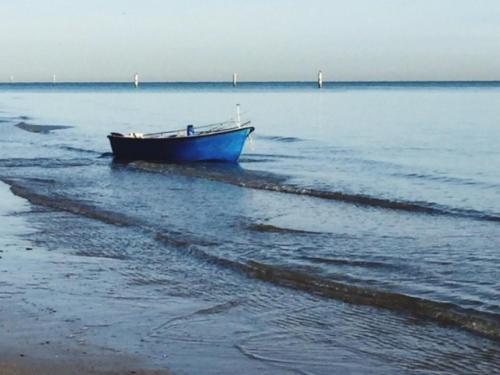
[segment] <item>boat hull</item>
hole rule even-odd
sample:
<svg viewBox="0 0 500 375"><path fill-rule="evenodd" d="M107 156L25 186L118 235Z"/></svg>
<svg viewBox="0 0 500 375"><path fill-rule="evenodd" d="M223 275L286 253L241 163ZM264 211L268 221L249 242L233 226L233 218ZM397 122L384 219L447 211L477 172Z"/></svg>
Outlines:
<svg viewBox="0 0 500 375"><path fill-rule="evenodd" d="M241 153L246 140L248 136L254 129L253 127L242 127L228 130L205 134L200 134L189 136L162 138L138 138L126 137L118 135L109 135L108 137L115 158L126 160L152 160L174 162L215 161L226 161L233 162L237 161Z"/></svg>

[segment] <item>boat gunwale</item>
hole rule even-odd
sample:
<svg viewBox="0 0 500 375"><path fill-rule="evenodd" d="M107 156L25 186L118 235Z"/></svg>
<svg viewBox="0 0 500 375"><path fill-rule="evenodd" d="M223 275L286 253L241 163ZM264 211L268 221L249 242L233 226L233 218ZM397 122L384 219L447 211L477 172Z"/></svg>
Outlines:
<svg viewBox="0 0 500 375"><path fill-rule="evenodd" d="M164 141L166 140L171 141L178 140L176 141L186 140L190 140L202 138L217 135L226 134L239 131L247 129L251 131L247 134L249 135L256 129L252 126L246 126L242 127L236 127L227 129L223 129L214 131L208 131L192 135L171 136L167 137L131 137L123 135L119 135L111 134L107 135L107 139L118 139L138 141L149 141L151 140Z"/></svg>

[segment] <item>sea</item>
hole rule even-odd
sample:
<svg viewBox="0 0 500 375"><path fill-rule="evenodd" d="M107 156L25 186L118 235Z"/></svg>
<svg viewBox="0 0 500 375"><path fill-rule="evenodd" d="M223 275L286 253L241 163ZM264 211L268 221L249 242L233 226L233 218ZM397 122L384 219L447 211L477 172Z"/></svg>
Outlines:
<svg viewBox="0 0 500 375"><path fill-rule="evenodd" d="M0 260L0 291L13 290L51 309L54 321L84 322L79 337L103 347L132 352L179 374L217 373L302 374L500 374L500 82L404 82L326 83L321 90L309 82L259 82L233 85L225 83L143 83L137 88L128 83L0 84L0 181L30 206L18 214L30 230L22 236L34 249L9 268ZM238 103L244 120L250 120L255 128L238 163L173 164L114 160L106 135L112 132L158 132L233 120Z"/></svg>

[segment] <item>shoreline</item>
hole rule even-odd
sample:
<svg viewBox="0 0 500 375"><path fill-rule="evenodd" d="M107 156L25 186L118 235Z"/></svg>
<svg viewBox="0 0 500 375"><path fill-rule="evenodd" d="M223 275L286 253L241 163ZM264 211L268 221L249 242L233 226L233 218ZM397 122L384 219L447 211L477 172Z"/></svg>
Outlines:
<svg viewBox="0 0 500 375"><path fill-rule="evenodd" d="M59 319L54 313L55 309L38 307L37 290L42 290L42 286L35 286L30 277L33 269L47 261L47 254L23 237L33 232L23 216L31 212L31 205L25 200L14 195L7 184L0 182L0 226L2 233L0 240L0 314L2 318L0 325L0 375L62 375L73 374L106 375L131 374L144 375L168 375L172 372L157 366L149 366L146 358L142 358L117 349L99 346L82 339L74 341L74 322Z"/></svg>

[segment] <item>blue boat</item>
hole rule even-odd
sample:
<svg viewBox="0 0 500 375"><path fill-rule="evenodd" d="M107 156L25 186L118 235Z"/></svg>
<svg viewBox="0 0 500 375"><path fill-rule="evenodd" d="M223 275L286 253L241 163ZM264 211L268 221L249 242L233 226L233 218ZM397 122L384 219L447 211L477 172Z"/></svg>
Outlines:
<svg viewBox="0 0 500 375"><path fill-rule="evenodd" d="M115 158L123 160L147 160L173 162L218 161L237 162L247 138L254 130L249 121L245 123L233 122L231 127L222 127L224 123L208 126L210 128L206 130L207 126L196 128L192 125L188 125L186 129L151 134L133 133L125 135L118 133L111 133L108 137Z"/></svg>

